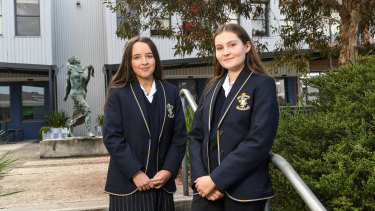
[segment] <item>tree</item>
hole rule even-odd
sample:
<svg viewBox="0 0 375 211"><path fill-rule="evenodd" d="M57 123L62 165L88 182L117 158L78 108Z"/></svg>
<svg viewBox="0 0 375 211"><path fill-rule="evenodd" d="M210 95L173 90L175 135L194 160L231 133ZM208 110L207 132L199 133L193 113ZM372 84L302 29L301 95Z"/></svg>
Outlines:
<svg viewBox="0 0 375 211"><path fill-rule="evenodd" d="M281 41L277 46L275 53L276 59L284 62L288 60L301 69L306 65L306 61L314 51L318 51L324 56L332 55L339 56L339 63L344 65L348 59L354 61L358 54L358 39L360 33L369 33L374 34L374 30L368 31L369 27L373 27L375 19L375 0L281 0L279 4L281 15L286 17L280 26L273 26L274 32L280 35ZM262 13L262 8L256 5L264 0L180 0L173 1L167 0L141 0L137 1L127 0L122 0L115 3L106 3L113 12L119 10L124 18L116 32L119 37L129 38L135 35L138 29L145 30L152 28L162 36L177 40L175 47L175 55L191 54L194 49L198 50L197 56L202 57L211 56L213 52L213 41L211 36L218 26L228 22L230 13L237 14L248 19L255 18ZM339 25L340 33L337 37L338 45L334 47L329 47L330 37L326 32L329 21ZM177 26L165 27L161 18L168 18L174 14L178 14L176 20ZM266 46L260 45L258 50L265 50ZM333 15L338 14L338 19Z"/></svg>
<svg viewBox="0 0 375 211"><path fill-rule="evenodd" d="M303 54L307 56L312 54L313 50L317 50L326 56L330 54L336 56L339 54L339 64L346 64L348 60L353 61L358 55L359 45L359 35L369 33L373 36L374 32L373 30L375 18L375 0L288 0L284 1L280 1L280 13L285 16L285 20L289 24L280 28L278 30L283 41L282 45L278 47L279 55L286 57L286 55L295 55L299 46L308 45L308 51ZM335 23L339 31L336 41L340 44L332 48L328 44L335 40L330 40L331 36L327 32L327 25L332 25L330 24ZM367 30L371 27L372 31Z"/></svg>

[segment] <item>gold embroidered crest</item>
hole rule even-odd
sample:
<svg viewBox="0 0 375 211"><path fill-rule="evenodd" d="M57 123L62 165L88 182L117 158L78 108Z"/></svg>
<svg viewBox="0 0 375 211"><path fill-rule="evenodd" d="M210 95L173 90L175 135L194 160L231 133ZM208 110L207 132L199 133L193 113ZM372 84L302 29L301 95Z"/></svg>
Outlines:
<svg viewBox="0 0 375 211"><path fill-rule="evenodd" d="M245 110L251 109L250 108L250 104L249 106L247 100L250 99L250 96L245 93L243 93L237 97L237 99L239 103L240 104L236 106L236 109L244 111Z"/></svg>
<svg viewBox="0 0 375 211"><path fill-rule="evenodd" d="M173 106L168 103L166 107L168 112L168 116L169 118L173 118L174 116L173 110Z"/></svg>

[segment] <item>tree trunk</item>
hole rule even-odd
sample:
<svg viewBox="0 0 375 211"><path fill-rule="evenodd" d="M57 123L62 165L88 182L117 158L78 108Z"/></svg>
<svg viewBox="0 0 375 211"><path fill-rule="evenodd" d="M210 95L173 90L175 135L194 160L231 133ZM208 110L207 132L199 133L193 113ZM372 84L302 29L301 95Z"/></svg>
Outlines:
<svg viewBox="0 0 375 211"><path fill-rule="evenodd" d="M341 43L341 47L339 59L339 65L343 65L347 64L348 60L354 62L354 60L358 55L358 41L359 33L360 11L360 0L342 0L342 9L340 13L341 21L341 34L342 38Z"/></svg>

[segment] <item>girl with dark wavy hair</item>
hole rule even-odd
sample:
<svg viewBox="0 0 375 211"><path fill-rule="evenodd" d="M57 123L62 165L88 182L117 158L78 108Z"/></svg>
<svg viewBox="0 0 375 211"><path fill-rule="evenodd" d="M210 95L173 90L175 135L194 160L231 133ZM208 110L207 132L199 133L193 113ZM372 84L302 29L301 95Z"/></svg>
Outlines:
<svg viewBox="0 0 375 211"><path fill-rule="evenodd" d="M105 190L110 196L109 210L137 210L152 211L159 210L174 211L173 194L176 190L175 179L177 175L185 152L186 142L186 130L184 117L180 99L176 87L169 83L162 80L162 68L159 55L155 45L148 37L135 37L127 42L122 61L116 74L110 83L107 93L103 126L103 141L110 155L110 160Z"/></svg>

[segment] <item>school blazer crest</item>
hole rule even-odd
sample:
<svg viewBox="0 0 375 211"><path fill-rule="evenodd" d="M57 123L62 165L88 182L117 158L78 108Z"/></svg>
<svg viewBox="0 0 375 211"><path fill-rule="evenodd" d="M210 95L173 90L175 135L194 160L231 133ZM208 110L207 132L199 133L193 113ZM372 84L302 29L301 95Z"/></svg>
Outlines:
<svg viewBox="0 0 375 211"><path fill-rule="evenodd" d="M222 107L217 128L211 128L213 111L214 106L219 90L223 83L225 76L213 85L211 89L207 95L201 99L197 110L195 113L192 126L188 136L192 181L202 176L209 175L219 189L232 199L238 201L252 201L261 200L273 197L273 192L268 171L269 157L269 152L273 143L276 133L278 124L278 105L276 95L276 87L274 79L268 76L258 75L252 73L249 69L245 67L238 76ZM214 170L210 169L210 155L209 151L210 133L216 133L217 155L218 165Z"/></svg>
<svg viewBox="0 0 375 211"><path fill-rule="evenodd" d="M111 156L108 170L107 181L105 189L107 193L118 195L129 195L137 191L137 189L131 177L140 169L147 174L149 168L156 168L157 171L164 169L172 172L172 177L163 187L167 192L171 193L175 192L176 188L174 180L178 172L182 160L185 153L186 143L186 129L181 101L176 88L171 84L167 82L155 79L156 87L158 93L157 98L159 104L160 114L158 139L157 166L149 166L151 138L150 127L147 117L147 111L143 95L144 95L137 80L123 87L118 88L116 85L112 88L108 96L103 125L103 141L108 151Z"/></svg>

